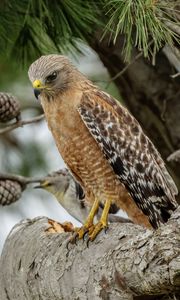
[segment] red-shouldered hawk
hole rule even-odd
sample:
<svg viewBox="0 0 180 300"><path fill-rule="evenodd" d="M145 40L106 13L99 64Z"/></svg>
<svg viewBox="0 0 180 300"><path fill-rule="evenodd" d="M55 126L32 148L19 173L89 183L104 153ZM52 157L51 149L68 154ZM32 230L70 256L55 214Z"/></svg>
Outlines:
<svg viewBox="0 0 180 300"><path fill-rule="evenodd" d="M150 140L144 133L140 125L132 115L112 97L98 88L71 64L66 57L59 55L49 55L41 57L32 64L29 69L29 78L33 84L35 96L41 101L47 121L61 155L73 175L83 188L88 200L92 205L91 211L84 225L78 232L80 238L88 231L90 240L94 239L101 229L107 226L108 211L112 203L123 209L134 222L147 226L152 225L155 229L162 223L166 222L177 205L175 196L178 192L176 186L168 172L160 155ZM93 226L93 219L98 208L100 201L105 205L99 223Z"/></svg>

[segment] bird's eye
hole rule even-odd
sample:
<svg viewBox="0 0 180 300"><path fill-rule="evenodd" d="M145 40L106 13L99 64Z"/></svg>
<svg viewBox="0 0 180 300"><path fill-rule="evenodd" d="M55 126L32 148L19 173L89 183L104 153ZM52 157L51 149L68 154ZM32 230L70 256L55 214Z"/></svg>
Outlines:
<svg viewBox="0 0 180 300"><path fill-rule="evenodd" d="M57 73L55 70L53 73L46 77L46 82L49 83L53 81L57 78Z"/></svg>

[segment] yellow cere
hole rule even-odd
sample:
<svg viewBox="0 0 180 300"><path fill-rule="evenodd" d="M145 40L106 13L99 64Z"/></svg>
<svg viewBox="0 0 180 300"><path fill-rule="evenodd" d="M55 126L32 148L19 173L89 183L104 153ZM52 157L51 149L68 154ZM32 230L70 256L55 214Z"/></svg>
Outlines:
<svg viewBox="0 0 180 300"><path fill-rule="evenodd" d="M42 88L43 86L42 87L42 82L39 80L35 80L33 83L33 88L38 89L38 88Z"/></svg>

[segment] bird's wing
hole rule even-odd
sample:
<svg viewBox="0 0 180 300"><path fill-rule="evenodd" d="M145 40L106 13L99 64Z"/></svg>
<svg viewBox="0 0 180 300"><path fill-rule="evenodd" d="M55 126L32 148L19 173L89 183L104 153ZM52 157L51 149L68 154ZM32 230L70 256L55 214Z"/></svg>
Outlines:
<svg viewBox="0 0 180 300"><path fill-rule="evenodd" d="M170 215L170 212L176 208L177 204L174 195L177 195L177 189L172 178L167 171L160 155L146 135L143 132L139 124L131 114L114 99L104 92L97 90L90 92L84 92L81 102L78 108L79 113L84 123L89 130L91 134L98 144L120 181L124 184L139 208L148 216L153 227L157 228L161 222L166 222Z"/></svg>
<svg viewBox="0 0 180 300"><path fill-rule="evenodd" d="M74 180L75 183L76 197L79 201L79 203L82 209L83 208L85 207L85 194L83 189L80 184L76 181Z"/></svg>

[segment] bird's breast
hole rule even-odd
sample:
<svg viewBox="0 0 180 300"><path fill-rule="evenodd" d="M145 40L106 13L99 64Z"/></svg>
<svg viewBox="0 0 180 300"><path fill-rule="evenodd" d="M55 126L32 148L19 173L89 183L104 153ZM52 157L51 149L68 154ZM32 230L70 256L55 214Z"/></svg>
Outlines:
<svg viewBox="0 0 180 300"><path fill-rule="evenodd" d="M58 136L58 141L61 140L61 144L64 144L65 140L70 139L73 134L75 127L79 126L80 118L76 108L79 102L80 102L81 94L73 93L72 92L67 94L58 96L53 99L49 101L44 97L41 101L45 115L48 125L49 128L53 134L54 135Z"/></svg>

